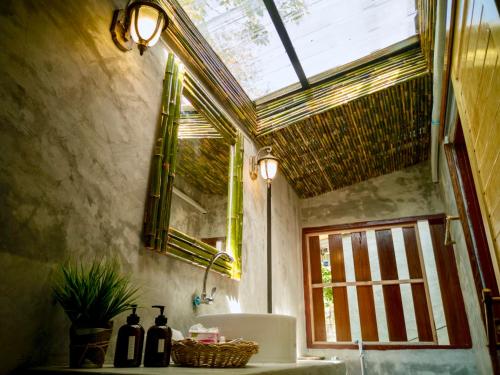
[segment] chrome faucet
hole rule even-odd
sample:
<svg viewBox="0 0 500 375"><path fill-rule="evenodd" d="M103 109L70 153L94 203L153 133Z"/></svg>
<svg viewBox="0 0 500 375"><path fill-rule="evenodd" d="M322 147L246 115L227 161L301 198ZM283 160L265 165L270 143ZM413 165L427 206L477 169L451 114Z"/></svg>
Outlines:
<svg viewBox="0 0 500 375"><path fill-rule="evenodd" d="M214 296L216 291L216 287L212 288L210 296L207 296L206 287L207 280L209 271L215 262L218 258L223 257L229 262L233 262L234 260L230 255L225 252L217 252L212 258L209 264L206 269L203 282L203 287L202 291L201 296L194 296L193 303L195 307L201 304L211 304L214 300Z"/></svg>

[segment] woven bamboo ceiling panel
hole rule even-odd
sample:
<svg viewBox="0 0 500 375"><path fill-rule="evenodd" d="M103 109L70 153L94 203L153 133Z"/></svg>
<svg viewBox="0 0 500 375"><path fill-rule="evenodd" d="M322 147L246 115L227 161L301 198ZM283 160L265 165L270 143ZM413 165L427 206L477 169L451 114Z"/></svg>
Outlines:
<svg viewBox="0 0 500 375"><path fill-rule="evenodd" d="M195 112L185 112L180 114L178 134L179 139L189 138L193 139L198 138L214 138L221 139L223 138L217 130L207 121L205 117Z"/></svg>
<svg viewBox="0 0 500 375"><path fill-rule="evenodd" d="M258 120L258 137L296 123L307 118L361 97L365 96L424 74L429 71L427 62L418 44L408 50L400 52L334 77L325 83L311 88L303 92L285 96L276 100L257 106Z"/></svg>
<svg viewBox="0 0 500 375"><path fill-rule="evenodd" d="M220 138L197 138L195 139L179 139L179 151L176 174L180 176L188 183L200 191L208 194L223 195L227 195L228 183L229 153L230 147L224 139Z"/></svg>
<svg viewBox="0 0 500 375"><path fill-rule="evenodd" d="M428 159L430 136L430 123L432 104L432 77L430 72L339 106L331 110L313 116L258 138L264 145L273 145L273 152L280 160L280 166L282 171L300 197L307 198L401 169Z"/></svg>

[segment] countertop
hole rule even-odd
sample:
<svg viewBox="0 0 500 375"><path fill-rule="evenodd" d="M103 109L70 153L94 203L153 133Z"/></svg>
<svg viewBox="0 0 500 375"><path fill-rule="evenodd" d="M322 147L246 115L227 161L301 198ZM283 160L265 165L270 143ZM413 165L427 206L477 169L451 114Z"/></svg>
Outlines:
<svg viewBox="0 0 500 375"><path fill-rule="evenodd" d="M253 363L249 364L244 368L195 368L179 367L174 365L164 368L115 368L111 366L105 366L100 369L71 369L67 367L59 366L50 366L33 368L29 370L30 374L56 373L65 374L76 374L80 375L85 373L92 374L134 375L199 375L203 374L216 375L241 374L242 375L275 375L279 374L288 375L346 375L346 369L345 363L341 361L329 361L323 360L313 361L301 360L296 363L284 364L279 364L265 363L259 364Z"/></svg>

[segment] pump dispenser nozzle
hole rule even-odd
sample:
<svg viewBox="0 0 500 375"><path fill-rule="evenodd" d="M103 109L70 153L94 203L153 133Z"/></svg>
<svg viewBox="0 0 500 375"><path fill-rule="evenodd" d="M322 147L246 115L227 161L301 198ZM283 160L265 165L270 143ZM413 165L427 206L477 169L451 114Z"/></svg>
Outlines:
<svg viewBox="0 0 500 375"><path fill-rule="evenodd" d="M137 304L131 304L130 307L132 309L132 313L127 317L127 323L131 325L137 325L139 322L139 316L136 314Z"/></svg>
<svg viewBox="0 0 500 375"><path fill-rule="evenodd" d="M165 306L161 305L153 305L152 308L157 308L160 310L160 314L156 317L155 321L155 325L160 326L164 326L166 325L168 320L164 313Z"/></svg>

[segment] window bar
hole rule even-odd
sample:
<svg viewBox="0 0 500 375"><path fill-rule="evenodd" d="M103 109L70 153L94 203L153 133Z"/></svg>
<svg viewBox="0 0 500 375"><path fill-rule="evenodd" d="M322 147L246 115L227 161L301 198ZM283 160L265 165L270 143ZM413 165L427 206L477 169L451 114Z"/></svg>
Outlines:
<svg viewBox="0 0 500 375"><path fill-rule="evenodd" d="M423 257L423 267L425 270L428 283L430 300L433 316L433 320L437 334L437 341L439 345L449 345L449 338L445 319L445 315L439 280L438 272L434 253L437 249L433 249L433 245L428 221L417 221L417 230ZM437 327L445 327L442 329L438 330Z"/></svg>
<svg viewBox="0 0 500 375"><path fill-rule="evenodd" d="M263 0L269 14L284 47L294 69L298 77L303 89L309 88L309 83L302 67L290 38L274 1L275 0Z"/></svg>

